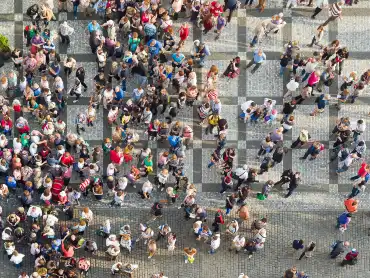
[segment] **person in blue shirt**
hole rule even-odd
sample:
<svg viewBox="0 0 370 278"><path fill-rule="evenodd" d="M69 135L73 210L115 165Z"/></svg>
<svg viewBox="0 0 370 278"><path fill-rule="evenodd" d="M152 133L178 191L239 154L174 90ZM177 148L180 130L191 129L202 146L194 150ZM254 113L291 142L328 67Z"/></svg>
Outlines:
<svg viewBox="0 0 370 278"><path fill-rule="evenodd" d="M120 103L121 101L124 97L124 93L120 87L121 86L116 86L114 92L114 102L116 103Z"/></svg>
<svg viewBox="0 0 370 278"><path fill-rule="evenodd" d="M194 52L192 56L193 60L194 58L198 59L197 62L200 67L203 67L204 65L205 59L206 57L211 55L209 48L205 43L201 43L197 40L195 41L194 42Z"/></svg>
<svg viewBox="0 0 370 278"><path fill-rule="evenodd" d="M98 31L102 29L101 28L99 24L98 24L96 20L94 20L88 24L87 29L88 30L90 34L94 31Z"/></svg>
<svg viewBox="0 0 370 278"><path fill-rule="evenodd" d="M155 38L157 34L157 29L155 25L149 22L145 24L144 28L145 38L146 36L146 41L151 41L149 40L155 39Z"/></svg>
<svg viewBox="0 0 370 278"><path fill-rule="evenodd" d="M292 246L295 251L299 251L299 250L304 248L304 243L303 245L304 241L301 239L299 240L294 240L292 244Z"/></svg>
<svg viewBox="0 0 370 278"><path fill-rule="evenodd" d="M255 64L255 66L252 70L251 72L252 74L257 71L260 66L266 61L266 56L264 52L260 49L256 50L255 50L253 54L253 59L247 64L246 69L250 67Z"/></svg>
<svg viewBox="0 0 370 278"><path fill-rule="evenodd" d="M180 49L177 49L176 52L171 55L172 59L173 59L172 64L173 70L174 72L176 67L180 68L182 65L185 59L185 55L181 53L180 54Z"/></svg>
<svg viewBox="0 0 370 278"><path fill-rule="evenodd" d="M6 176L5 179L5 184L8 186L9 190L15 191L16 187L17 187L17 183L14 177L10 176Z"/></svg>
<svg viewBox="0 0 370 278"><path fill-rule="evenodd" d="M151 65L155 56L159 55L160 52L162 48L163 48L161 43L158 41L154 39L152 39L146 44L148 45L150 58L149 59L149 64Z"/></svg>
<svg viewBox="0 0 370 278"><path fill-rule="evenodd" d="M60 66L58 62L57 61L53 61L55 62L52 62L49 68L49 73L52 77L56 78L59 75L60 71Z"/></svg>

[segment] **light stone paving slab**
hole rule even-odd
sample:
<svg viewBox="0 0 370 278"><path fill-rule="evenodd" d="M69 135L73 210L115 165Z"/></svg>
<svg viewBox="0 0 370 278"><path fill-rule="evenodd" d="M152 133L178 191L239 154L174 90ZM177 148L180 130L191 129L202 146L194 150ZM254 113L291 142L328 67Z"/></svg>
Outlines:
<svg viewBox="0 0 370 278"><path fill-rule="evenodd" d="M345 17L344 15L343 19L338 22L338 28L340 31L338 34L338 40L340 41L352 51L370 51L370 46L367 37L363 35L370 32L370 28L368 21L368 17L362 16L357 16Z"/></svg>
<svg viewBox="0 0 370 278"><path fill-rule="evenodd" d="M293 132L293 138L294 140L299 136L300 130L304 128L308 130L311 136L312 140L325 140L325 141L329 140L329 135L328 130L330 129L329 124L329 110L327 106L324 112L315 116L308 115L314 110L314 104L311 105L300 105L295 111L295 116L296 122L292 132Z"/></svg>
<svg viewBox="0 0 370 278"><path fill-rule="evenodd" d="M283 90L282 92L283 85L283 81L279 74L280 61L275 61L267 60L253 75L251 71L254 67L254 65L246 70L246 95L247 99L253 97L283 97ZM250 59L246 62L249 63Z"/></svg>
<svg viewBox="0 0 370 278"><path fill-rule="evenodd" d="M16 0L3 0L1 3L0 15L1 14L9 14L14 13L14 1Z"/></svg>

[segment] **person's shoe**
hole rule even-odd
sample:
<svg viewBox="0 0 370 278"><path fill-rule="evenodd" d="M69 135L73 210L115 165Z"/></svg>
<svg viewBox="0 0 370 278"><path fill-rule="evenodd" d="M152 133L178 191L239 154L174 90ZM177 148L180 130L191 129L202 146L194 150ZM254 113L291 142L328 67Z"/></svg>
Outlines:
<svg viewBox="0 0 370 278"><path fill-rule="evenodd" d="M302 157L298 158L301 160L305 160L307 158Z"/></svg>
<svg viewBox="0 0 370 278"><path fill-rule="evenodd" d="M252 257L252 255L248 255L248 259L251 259Z"/></svg>
<svg viewBox="0 0 370 278"><path fill-rule="evenodd" d="M83 131L86 131L84 127L81 127L82 132Z"/></svg>
<svg viewBox="0 0 370 278"><path fill-rule="evenodd" d="M314 17L312 14L311 19L315 19L315 15Z"/></svg>
<svg viewBox="0 0 370 278"><path fill-rule="evenodd" d="M73 100L73 103L76 103L80 100Z"/></svg>
<svg viewBox="0 0 370 278"><path fill-rule="evenodd" d="M90 123L90 126L93 127L93 123Z"/></svg>
<svg viewBox="0 0 370 278"><path fill-rule="evenodd" d="M188 262L188 260L186 258L184 262L185 262L186 265Z"/></svg>
<svg viewBox="0 0 370 278"><path fill-rule="evenodd" d="M86 92L88 89L89 88L84 88L84 92Z"/></svg>

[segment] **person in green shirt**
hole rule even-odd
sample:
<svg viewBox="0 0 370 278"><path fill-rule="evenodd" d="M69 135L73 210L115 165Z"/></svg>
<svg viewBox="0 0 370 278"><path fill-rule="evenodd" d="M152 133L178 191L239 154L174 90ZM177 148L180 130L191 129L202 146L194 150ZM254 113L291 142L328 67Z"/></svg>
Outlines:
<svg viewBox="0 0 370 278"><path fill-rule="evenodd" d="M144 159L143 164L145 172L143 176L146 176L152 172L153 172L153 163L152 156L151 154L149 155Z"/></svg>
<svg viewBox="0 0 370 278"><path fill-rule="evenodd" d="M29 145L29 141L30 137L27 133L23 133L21 136L21 143L23 147L28 147Z"/></svg>

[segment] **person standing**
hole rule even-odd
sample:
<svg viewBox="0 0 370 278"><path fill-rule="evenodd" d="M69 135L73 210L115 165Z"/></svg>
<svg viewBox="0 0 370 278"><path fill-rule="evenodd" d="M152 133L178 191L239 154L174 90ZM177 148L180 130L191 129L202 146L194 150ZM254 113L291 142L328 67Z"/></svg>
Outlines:
<svg viewBox="0 0 370 278"><path fill-rule="evenodd" d="M210 245L211 249L211 250L207 252L210 254L214 254L219 247L220 245L220 233L216 233L212 236Z"/></svg>
<svg viewBox="0 0 370 278"><path fill-rule="evenodd" d="M64 21L59 27L59 34L61 38L61 42L62 44L66 43L67 45L68 48L70 44L70 37L68 37L74 33L74 28L70 27L67 22L68 21Z"/></svg>
<svg viewBox="0 0 370 278"><path fill-rule="evenodd" d="M14 263L15 267L18 269L22 266L22 262L24 257L25 257L25 255L17 252L18 251L13 251L12 255L10 259L10 262Z"/></svg>
<svg viewBox="0 0 370 278"><path fill-rule="evenodd" d="M266 56L262 49L257 49L259 50L255 50L253 54L253 59L247 64L246 69L247 69L253 65L255 64L255 66L252 70L251 72L252 74L256 72L261 65L266 61Z"/></svg>
<svg viewBox="0 0 370 278"><path fill-rule="evenodd" d="M196 255L197 251L195 248L189 247L184 248L183 250L185 254L184 256L185 262L186 263L190 262L191 264L193 263L195 259L194 256Z"/></svg>
<svg viewBox="0 0 370 278"><path fill-rule="evenodd" d="M294 240L292 244L293 250L294 248L294 253L295 253L300 250L303 249L304 249L304 243L303 245L304 241L301 239L299 240Z"/></svg>
<svg viewBox="0 0 370 278"><path fill-rule="evenodd" d="M315 250L316 246L315 242L311 241L306 247L303 253L300 255L299 260L300 260L305 256L307 258L312 257L312 252Z"/></svg>
<svg viewBox="0 0 370 278"><path fill-rule="evenodd" d="M83 87L84 87L84 91L86 92L88 88L85 82L84 83L85 79L85 69L81 66L82 67L78 67L76 71L76 77L80 82Z"/></svg>

